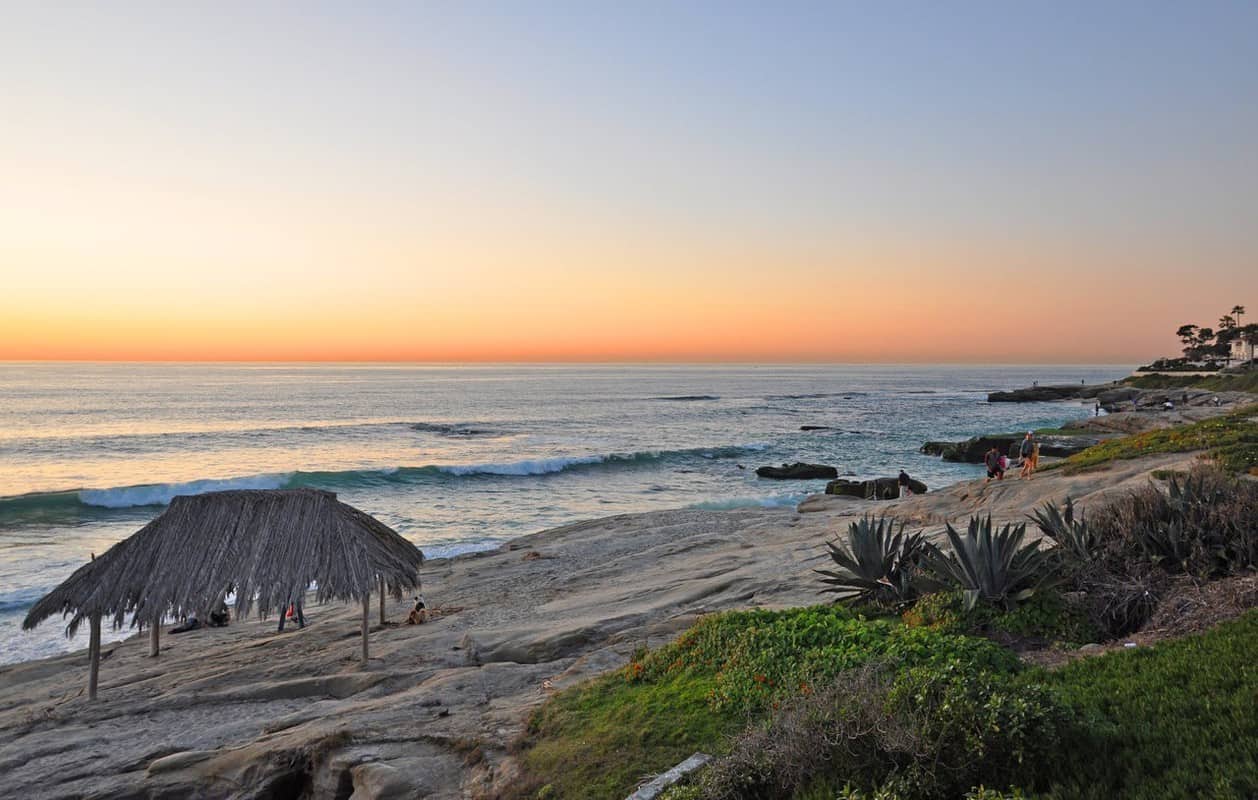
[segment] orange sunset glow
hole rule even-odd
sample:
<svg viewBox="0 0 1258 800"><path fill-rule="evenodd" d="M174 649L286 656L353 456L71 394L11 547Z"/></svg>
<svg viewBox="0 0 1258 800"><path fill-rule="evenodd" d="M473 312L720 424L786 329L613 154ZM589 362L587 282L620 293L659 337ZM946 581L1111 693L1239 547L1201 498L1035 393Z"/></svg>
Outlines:
<svg viewBox="0 0 1258 800"><path fill-rule="evenodd" d="M1138 97L1105 88L1138 73L1153 84L1174 78L1166 63L1108 63L1076 104L1049 117L983 57L1028 82L1077 80L1052 47L1037 61L1004 61L1012 44L984 39L985 56L964 64L927 48L887 74L883 92L855 78L862 50L841 54L805 37L795 49L741 50L749 30L725 30L729 47L704 50L695 18L674 20L673 36L650 45L601 27L581 39L545 24L527 33L444 10L391 21L416 37L408 44L385 24L363 36L313 22L303 36L266 40L285 19L266 17L223 48L208 46L197 34L227 23L168 8L156 14L161 38L107 15L54 41L35 10L0 62L21 90L11 93L0 143L12 157L0 166L0 257L7 289L0 297L0 359L466 361L919 361L1132 362L1175 349L1175 326L1212 318L1255 288L1254 193L1253 114L1204 105L1178 134ZM937 85L913 69L938 60L969 93ZM1253 81L1222 63L1211 80ZM689 45L703 50L705 61L683 63ZM1176 102L1205 103L1186 85ZM1145 126L1119 133L1114 118Z"/></svg>

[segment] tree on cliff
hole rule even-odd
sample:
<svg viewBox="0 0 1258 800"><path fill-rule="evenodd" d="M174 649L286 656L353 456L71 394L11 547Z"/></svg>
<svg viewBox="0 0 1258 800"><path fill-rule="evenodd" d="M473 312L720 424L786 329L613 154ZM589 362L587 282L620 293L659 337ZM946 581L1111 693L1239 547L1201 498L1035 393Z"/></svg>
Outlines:
<svg viewBox="0 0 1258 800"><path fill-rule="evenodd" d="M1176 336L1182 341L1184 358L1191 361L1226 359L1230 353L1232 342L1236 340L1251 341L1249 331L1254 328L1254 324L1242 326L1240 320L1245 311L1244 306L1236 305L1232 309L1230 314L1225 314L1219 319L1217 332L1211 328L1189 324L1181 325L1176 331Z"/></svg>
<svg viewBox="0 0 1258 800"><path fill-rule="evenodd" d="M1191 351L1195 350L1197 343L1197 338L1198 326L1190 324L1186 324L1181 326L1177 329L1176 334L1180 339L1183 345L1183 353L1186 358L1191 358Z"/></svg>

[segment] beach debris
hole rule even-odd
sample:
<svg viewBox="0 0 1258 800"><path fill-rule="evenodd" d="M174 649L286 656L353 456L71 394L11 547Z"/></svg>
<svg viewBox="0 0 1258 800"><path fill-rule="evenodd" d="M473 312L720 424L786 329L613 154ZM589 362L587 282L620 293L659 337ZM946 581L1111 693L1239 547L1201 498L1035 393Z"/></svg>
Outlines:
<svg viewBox="0 0 1258 800"><path fill-rule="evenodd" d="M628 796L627 800L655 800L663 791L677 782L690 773L711 762L712 756L701 753L695 753L684 761L658 776Z"/></svg>

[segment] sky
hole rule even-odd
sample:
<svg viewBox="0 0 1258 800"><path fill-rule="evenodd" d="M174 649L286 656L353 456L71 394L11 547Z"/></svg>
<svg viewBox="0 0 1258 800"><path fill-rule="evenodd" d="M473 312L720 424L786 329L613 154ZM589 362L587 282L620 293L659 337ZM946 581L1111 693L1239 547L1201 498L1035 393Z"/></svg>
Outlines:
<svg viewBox="0 0 1258 800"><path fill-rule="evenodd" d="M1258 312L1258 3L797 3L684 2L36 3L0 1L0 359L134 360L1140 362L1178 350L1173 332L1181 323L1211 324L1238 303Z"/></svg>

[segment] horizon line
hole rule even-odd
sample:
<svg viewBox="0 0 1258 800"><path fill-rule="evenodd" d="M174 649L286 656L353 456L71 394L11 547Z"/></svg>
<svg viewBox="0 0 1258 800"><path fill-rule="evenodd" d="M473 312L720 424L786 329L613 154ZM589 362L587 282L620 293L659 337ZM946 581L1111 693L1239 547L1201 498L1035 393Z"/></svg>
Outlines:
<svg viewBox="0 0 1258 800"><path fill-rule="evenodd" d="M609 366L666 365L689 366L752 365L844 366L882 365L893 366L999 366L1012 365L1035 366L1128 366L1139 361L1101 361L1041 360L1027 361L1005 360L925 360L917 361L895 360L853 360L777 359L758 360L750 359L618 359L596 360L425 360L356 359L0 359L0 364L142 364L203 365L300 364L446 366Z"/></svg>

